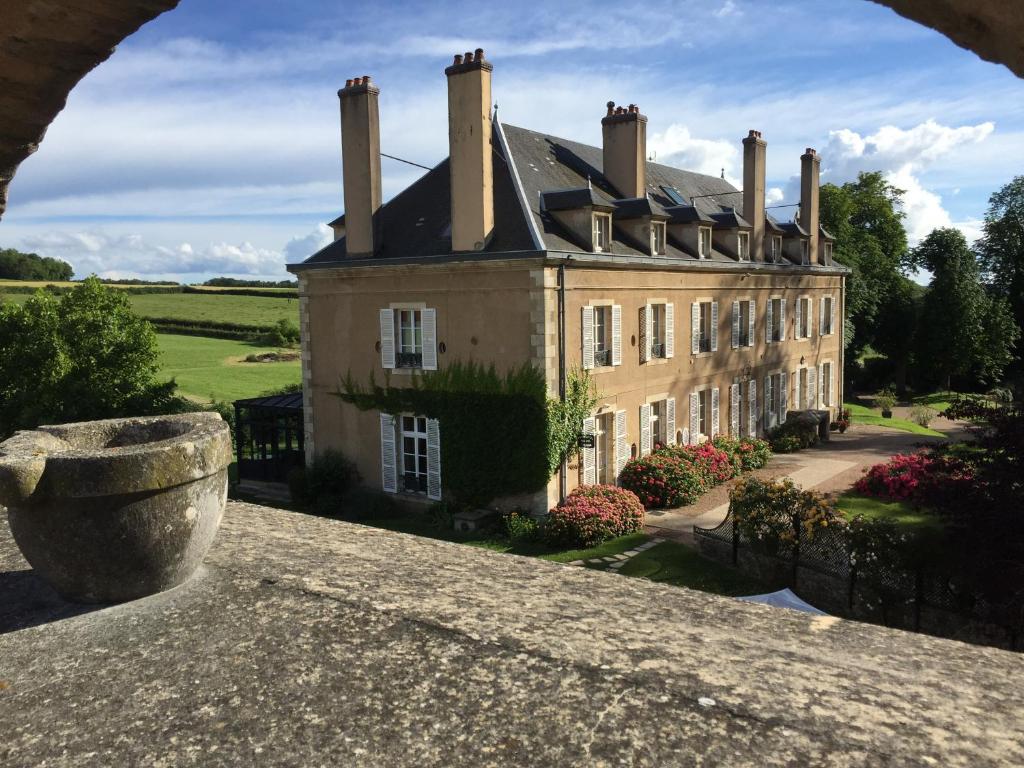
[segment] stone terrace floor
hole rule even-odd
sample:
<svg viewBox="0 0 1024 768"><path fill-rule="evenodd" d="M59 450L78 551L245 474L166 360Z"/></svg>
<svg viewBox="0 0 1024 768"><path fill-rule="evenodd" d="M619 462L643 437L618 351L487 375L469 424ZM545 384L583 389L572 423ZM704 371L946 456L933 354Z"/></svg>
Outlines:
<svg viewBox="0 0 1024 768"><path fill-rule="evenodd" d="M0 765L343 765L347 766L618 765L1024 765L1024 656L825 617L817 617L628 578L233 502L202 573L170 594L87 612L64 604L37 581L0 524Z"/></svg>

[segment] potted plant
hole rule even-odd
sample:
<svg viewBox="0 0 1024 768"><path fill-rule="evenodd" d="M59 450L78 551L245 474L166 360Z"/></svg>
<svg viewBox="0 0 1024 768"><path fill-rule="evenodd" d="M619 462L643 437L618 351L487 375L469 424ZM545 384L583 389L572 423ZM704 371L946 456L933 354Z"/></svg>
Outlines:
<svg viewBox="0 0 1024 768"><path fill-rule="evenodd" d="M892 418L892 407L896 404L897 400L895 393L888 387L879 392L874 399L875 404L881 411L883 418Z"/></svg>

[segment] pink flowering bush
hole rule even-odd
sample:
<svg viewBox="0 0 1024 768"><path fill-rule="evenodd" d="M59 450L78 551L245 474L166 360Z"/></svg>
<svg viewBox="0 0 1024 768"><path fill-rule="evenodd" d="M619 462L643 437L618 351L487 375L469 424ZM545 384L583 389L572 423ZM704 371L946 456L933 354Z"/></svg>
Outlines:
<svg viewBox="0 0 1024 768"><path fill-rule="evenodd" d="M975 479L975 473L971 465L955 457L932 454L924 450L913 454L899 454L892 456L888 462L877 464L865 471L865 475L855 485L855 490L863 495L898 501L906 501L919 505L931 506L946 496L958 496L967 492Z"/></svg>
<svg viewBox="0 0 1024 768"><path fill-rule="evenodd" d="M681 506L693 503L711 486L704 471L693 463L665 453L665 449L656 453L627 462L620 475L620 481L623 487L633 492L647 509Z"/></svg>
<svg viewBox="0 0 1024 768"><path fill-rule="evenodd" d="M544 526L544 535L549 543L556 546L591 548L606 540L642 530L644 523L644 508L637 496L629 490L608 485L585 485L576 489L557 506L550 510Z"/></svg>
<svg viewBox="0 0 1024 768"><path fill-rule="evenodd" d="M697 445L671 446L661 450L660 454L676 458L682 462L691 464L704 478L708 487L722 483L739 474L739 468L733 461L730 454L718 447L712 442L707 442Z"/></svg>

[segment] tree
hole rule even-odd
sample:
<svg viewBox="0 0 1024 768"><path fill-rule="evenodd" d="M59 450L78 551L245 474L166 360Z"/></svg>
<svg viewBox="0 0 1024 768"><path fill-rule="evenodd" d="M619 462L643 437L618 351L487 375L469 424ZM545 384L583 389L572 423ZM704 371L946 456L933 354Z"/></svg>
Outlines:
<svg viewBox="0 0 1024 768"><path fill-rule="evenodd" d="M904 311L898 304L910 295L903 281L903 274L911 265L901 209L903 191L888 184L880 172L861 172L856 181L841 185L826 184L821 187L821 225L836 238L834 255L838 262L850 268L852 273L847 279L847 319L853 327L853 333L847 339L852 359L866 346L870 345L885 352L884 345L893 337L879 332L875 325L882 307L888 304L887 313L891 315Z"/></svg>
<svg viewBox="0 0 1024 768"><path fill-rule="evenodd" d="M921 371L929 381L944 383L949 390L953 378L971 379L971 383L992 383L1000 377L1019 333L1002 299L990 299L981 284L979 265L961 232L953 227L934 230L912 253L915 264L932 272L933 278L923 300L917 343Z"/></svg>
<svg viewBox="0 0 1024 768"><path fill-rule="evenodd" d="M976 245L984 276L993 293L1006 299L1017 327L1024 328L1024 176L1017 176L990 197L983 230L983 235ZM1015 368L1019 371L1024 371L1024 349L1017 347L1015 351Z"/></svg>
<svg viewBox="0 0 1024 768"><path fill-rule="evenodd" d="M42 424L146 414L182 408L174 394L175 382L157 383L155 378L159 353L152 325L135 315L125 294L105 287L92 276L59 299L40 290L21 306L5 303L0 304L0 435Z"/></svg>
<svg viewBox="0 0 1024 768"><path fill-rule="evenodd" d="M64 261L47 257L41 257L33 253L23 253L13 249L0 249L0 279L68 281L73 277L73 268Z"/></svg>

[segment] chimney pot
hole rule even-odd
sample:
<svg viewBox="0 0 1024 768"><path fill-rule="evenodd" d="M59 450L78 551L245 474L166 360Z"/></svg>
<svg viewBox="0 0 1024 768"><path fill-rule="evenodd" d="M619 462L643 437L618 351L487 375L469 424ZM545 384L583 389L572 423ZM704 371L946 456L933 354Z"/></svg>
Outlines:
<svg viewBox="0 0 1024 768"><path fill-rule="evenodd" d="M607 116L613 115L614 111L615 105L613 101L608 101L606 105L607 109Z"/></svg>
<svg viewBox="0 0 1024 768"><path fill-rule="evenodd" d="M481 48L477 48L475 51L475 60L480 61L484 59L484 50Z"/></svg>
<svg viewBox="0 0 1024 768"><path fill-rule="evenodd" d="M461 65L463 60L461 54L455 54L454 56L453 65Z"/></svg>
<svg viewBox="0 0 1024 768"><path fill-rule="evenodd" d="M473 57L473 53L468 51L464 53L464 62L469 63L473 62L474 58Z"/></svg>
<svg viewBox="0 0 1024 768"><path fill-rule="evenodd" d="M370 75L365 75L362 77L362 81L364 85L368 85L371 83L371 79Z"/></svg>
<svg viewBox="0 0 1024 768"><path fill-rule="evenodd" d="M816 154L816 153L815 149L807 147L805 151L805 154L812 155L812 156Z"/></svg>
<svg viewBox="0 0 1024 768"><path fill-rule="evenodd" d="M350 78L346 80L345 86L346 88L354 86L353 85L353 80L354 79Z"/></svg>

